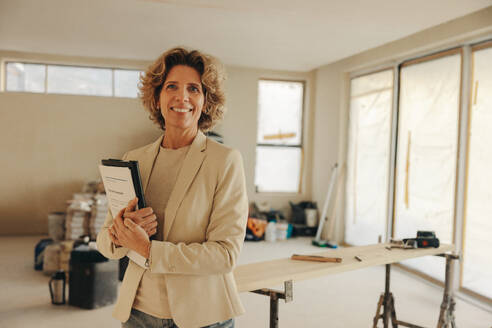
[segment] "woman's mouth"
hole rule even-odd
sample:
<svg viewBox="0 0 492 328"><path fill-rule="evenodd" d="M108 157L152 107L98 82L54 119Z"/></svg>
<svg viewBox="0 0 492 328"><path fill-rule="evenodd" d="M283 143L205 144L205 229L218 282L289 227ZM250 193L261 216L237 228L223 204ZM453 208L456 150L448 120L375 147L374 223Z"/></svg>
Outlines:
<svg viewBox="0 0 492 328"><path fill-rule="evenodd" d="M171 107L170 109L173 111L181 113L191 112L193 110L190 108L185 108Z"/></svg>

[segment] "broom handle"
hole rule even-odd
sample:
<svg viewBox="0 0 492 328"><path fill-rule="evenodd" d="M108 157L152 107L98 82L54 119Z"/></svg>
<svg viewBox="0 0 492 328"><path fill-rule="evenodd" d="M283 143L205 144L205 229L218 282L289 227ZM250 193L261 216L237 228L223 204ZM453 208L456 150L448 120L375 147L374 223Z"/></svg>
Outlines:
<svg viewBox="0 0 492 328"><path fill-rule="evenodd" d="M329 186L327 194L320 219L320 220L315 240L318 241L320 240L321 234L327 214L333 188L335 182L338 165L339 164L335 163L332 169L332 174L330 179Z"/></svg>

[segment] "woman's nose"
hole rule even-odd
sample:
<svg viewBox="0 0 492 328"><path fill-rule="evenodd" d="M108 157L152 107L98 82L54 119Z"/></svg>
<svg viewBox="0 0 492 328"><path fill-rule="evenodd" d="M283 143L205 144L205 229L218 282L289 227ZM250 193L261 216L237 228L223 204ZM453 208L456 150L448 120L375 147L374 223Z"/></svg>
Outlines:
<svg viewBox="0 0 492 328"><path fill-rule="evenodd" d="M182 88L177 92L176 97L178 98L177 100L185 102L188 102L189 100L189 95L188 90L185 89L187 88Z"/></svg>

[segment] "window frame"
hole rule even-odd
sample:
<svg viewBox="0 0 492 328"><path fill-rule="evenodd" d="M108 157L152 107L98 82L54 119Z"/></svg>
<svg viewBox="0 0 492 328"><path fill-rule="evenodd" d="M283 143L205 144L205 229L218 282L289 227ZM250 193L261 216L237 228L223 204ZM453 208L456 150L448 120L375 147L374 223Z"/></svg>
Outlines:
<svg viewBox="0 0 492 328"><path fill-rule="evenodd" d="M461 221L456 223L461 225L461 233L456 235L460 238L460 254L464 253L466 245L467 199L469 184L469 170L470 154L469 156L472 113L472 101L474 94L473 78L474 68L474 52L486 49L492 48L492 38L464 46L464 55L466 53L468 62L463 61L463 65L468 65L468 73L462 78L462 82L465 86L466 96L464 100L467 102L467 107L465 122L466 123L464 152L463 157L464 164L463 185L461 196L463 197L463 205L461 211ZM458 290L479 300L490 305L492 304L492 299L463 286L464 261L459 261L459 270L455 270L455 274L459 275Z"/></svg>
<svg viewBox="0 0 492 328"><path fill-rule="evenodd" d="M302 194L304 189L305 159L304 133L306 98L307 95L306 90L307 80L274 78L266 78L260 77L257 81L257 92L258 92L259 83L262 81L281 82L287 82L300 83L302 86L302 100L301 109L300 132L300 140L299 144L295 145L267 144L257 142L257 133L255 136L256 140L255 145L255 153L258 146L259 147L265 147L298 148L300 149L300 168L298 186L297 191L259 191L258 186L254 185L255 194L268 195L281 195L285 196L292 195L298 195ZM254 180L256 180L256 169L257 159L255 154L255 173ZM256 113L258 118L259 109L258 105ZM259 105L259 98L257 93L257 104Z"/></svg>
<svg viewBox="0 0 492 328"><path fill-rule="evenodd" d="M386 71L391 71L393 79L392 84L391 104L390 113L390 134L388 142L389 151L388 162L388 184L387 188L388 192L387 199L385 221L385 226L384 237L388 236L390 233L390 216L389 212L393 210L389 202L391 195L395 193L393 190L394 186L393 181L395 177L393 176L394 172L391 165L394 163L393 154L392 150L397 141L397 137L394 132L398 120L398 116L396 112L397 107L394 102L397 101L398 94L395 95L395 85L397 79L399 79L399 73L396 67L392 65L383 65L373 70L351 75L348 80L348 84L347 95L348 99L347 104L347 116L348 118L346 128L346 146L345 163L348 163L348 158L349 154L348 150L350 139L350 112L352 85L351 81L354 79L363 77L374 74L380 73ZM346 202L346 187L344 191L344 198L343 211L345 211ZM346 173L343 182L344 186L347 187L348 175ZM345 233L345 222L344 224L344 235ZM344 220L345 218L345 212L344 213Z"/></svg>
<svg viewBox="0 0 492 328"><path fill-rule="evenodd" d="M387 238L394 237L395 203L395 179L397 143L398 138L400 91L400 67L415 63L435 59L453 52L459 52L461 56L461 68L458 111L458 136L456 172L454 202L453 233L453 242L458 253L463 253L465 245L465 240L466 219L465 215L467 179L470 124L469 116L471 111L472 75L472 53L478 50L492 47L492 34L480 37L457 41L447 45L421 51L412 55L407 55L384 61L379 65L346 71L346 79L345 90L350 90L350 79L378 72L390 68L394 68L393 99L390 166L388 205L388 215ZM472 297L486 304L492 304L492 299L463 287L462 283L463 261L454 261L454 280L451 285L455 291ZM405 270L421 277L428 281L442 285L442 283L428 275L399 264L396 264ZM348 125L350 121L346 120L345 133L345 145L344 161L347 162L348 156L347 146L349 129ZM344 107L347 112L350 107L350 92L344 94ZM342 217L345 223L345 211ZM344 204L347 198L343 197ZM344 187L346 182L345 178Z"/></svg>
<svg viewBox="0 0 492 328"><path fill-rule="evenodd" d="M401 84L401 70L406 67L430 62L448 57L457 55L460 57L459 80L459 85L457 98L456 145L454 176L454 183L452 211L451 241L453 245L457 246L461 241L458 235L457 222L459 221L458 217L462 215L458 208L461 202L460 197L462 191L459 186L462 178L462 166L461 159L464 155L463 148L463 129L467 127L467 124L463 122L463 117L469 109L463 107L464 92L463 88L465 76L464 73L465 69L464 67L465 63L464 46L456 46L440 51L410 59L401 62L398 68L399 82L399 88ZM406 265L399 263L399 266L428 280L441 284L445 282L424 272ZM396 211L396 191L397 176L395 173L393 184L395 188L393 196L393 209L391 225L391 237L395 239ZM395 148L395 170L397 170L398 144ZM459 264L454 262L455 268L455 273L459 270L456 266L462 267L463 263L459 260ZM398 99L397 110L399 114L401 102L400 94ZM399 119L398 122L397 132L399 135L402 123ZM403 148L403 152L407 151Z"/></svg>
<svg viewBox="0 0 492 328"><path fill-rule="evenodd" d="M115 71L135 71L140 73L138 74L144 74L145 70L136 68L99 65L91 65L63 63L51 61L45 61L45 62L34 60L10 58L3 58L0 62L0 92L11 93L26 93L44 95L50 94L52 95L75 96L101 97L131 99L138 99L138 94L134 97L120 96L116 96L115 79ZM111 95L92 95L73 93L64 93L48 92L48 66L59 66L77 68L83 68L111 70ZM18 91L11 91L7 90L7 71L6 66L10 63L32 64L39 65L44 65L45 72L44 87L44 92Z"/></svg>

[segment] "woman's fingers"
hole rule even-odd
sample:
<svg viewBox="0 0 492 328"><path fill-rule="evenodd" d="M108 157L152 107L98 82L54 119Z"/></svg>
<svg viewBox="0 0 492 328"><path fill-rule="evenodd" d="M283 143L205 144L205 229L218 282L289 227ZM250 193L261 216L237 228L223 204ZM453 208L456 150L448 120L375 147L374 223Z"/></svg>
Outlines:
<svg viewBox="0 0 492 328"><path fill-rule="evenodd" d="M113 244L120 246L121 246L121 244L117 238L117 237L114 233L113 231L109 230L109 234L111 241L112 239Z"/></svg>
<svg viewBox="0 0 492 328"><path fill-rule="evenodd" d="M151 214L143 219L139 224L139 225L143 227L148 225L154 222L157 223L157 218L155 214Z"/></svg>
<svg viewBox="0 0 492 328"><path fill-rule="evenodd" d="M153 209L151 207L147 207L142 209L130 211L128 210L125 211L125 217L131 218L136 217L144 217L154 213Z"/></svg>
<svg viewBox="0 0 492 328"><path fill-rule="evenodd" d="M112 235L113 235L117 240L119 235L118 230L119 230L117 226L116 226L114 222L110 227L109 229Z"/></svg>
<svg viewBox="0 0 492 328"><path fill-rule="evenodd" d="M112 225L109 229L111 239L115 245L129 247L133 239L138 236L133 236L140 229L149 237L156 234L158 225L156 216L151 207L144 208L136 211L129 211L129 208L133 210L136 205L137 200L135 199L129 202L128 206L120 210L118 214L114 219Z"/></svg>
<svg viewBox="0 0 492 328"><path fill-rule="evenodd" d="M127 242L127 240L128 228L124 225L122 216L125 210L125 208L121 209L118 214L114 219L111 228L111 233L114 237L117 243L117 245L121 246L125 246Z"/></svg>
<svg viewBox="0 0 492 328"><path fill-rule="evenodd" d="M136 196L135 198L129 201L126 208L125 207L125 212L133 212L135 209L138 203L138 199Z"/></svg>
<svg viewBox="0 0 492 328"><path fill-rule="evenodd" d="M148 236L149 236L153 235L149 232L158 226L156 214L151 214L141 219L135 219L127 218L123 219L126 220L130 219L141 227L147 232Z"/></svg>
<svg viewBox="0 0 492 328"><path fill-rule="evenodd" d="M116 232L114 226L115 225L111 225L108 230L109 230L110 234L116 236Z"/></svg>
<svg viewBox="0 0 492 328"><path fill-rule="evenodd" d="M136 211L126 211L123 216L124 218L128 218L133 220L137 224L141 225L141 221L148 217L149 216L155 215L153 210L151 207L147 207Z"/></svg>
<svg viewBox="0 0 492 328"><path fill-rule="evenodd" d="M127 218L125 219L124 220L124 226L130 230L130 231L134 232L137 226L138 226L137 224L133 222L133 220Z"/></svg>
<svg viewBox="0 0 492 328"><path fill-rule="evenodd" d="M153 227L155 228L150 227L149 228L145 228L145 230L147 234L149 237L155 234L156 234L157 230L157 228Z"/></svg>
<svg viewBox="0 0 492 328"><path fill-rule="evenodd" d="M110 239L112 240L113 244L117 245L118 243L116 237L112 234L110 234Z"/></svg>
<svg viewBox="0 0 492 328"><path fill-rule="evenodd" d="M152 221L144 225L143 224L143 228L147 231L150 231L152 229L157 228L158 224L158 222L156 221Z"/></svg>
<svg viewBox="0 0 492 328"><path fill-rule="evenodd" d="M122 230L123 226L123 221L122 217L125 210L125 208L124 208L120 210L118 214L114 219L113 221L113 225L116 229L121 230Z"/></svg>
<svg viewBox="0 0 492 328"><path fill-rule="evenodd" d="M112 236L113 236L117 239L118 239L119 235L117 230L115 226L113 224L110 228L110 232Z"/></svg>
<svg viewBox="0 0 492 328"><path fill-rule="evenodd" d="M157 228L158 224L157 221L151 221L150 223L142 227L144 228L144 229L147 233L149 237L153 235L157 232Z"/></svg>

